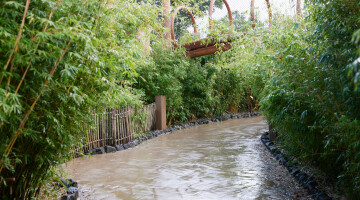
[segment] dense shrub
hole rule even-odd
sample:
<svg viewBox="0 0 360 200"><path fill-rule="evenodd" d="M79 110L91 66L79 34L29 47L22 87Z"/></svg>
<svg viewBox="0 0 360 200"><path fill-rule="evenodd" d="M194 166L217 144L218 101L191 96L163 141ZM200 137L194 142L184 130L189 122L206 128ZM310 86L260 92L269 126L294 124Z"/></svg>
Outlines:
<svg viewBox="0 0 360 200"><path fill-rule="evenodd" d="M162 43L156 44L154 42L152 50L152 60L140 66L137 71L139 74L138 81L135 87L144 91L147 102L153 102L156 95L163 95L167 96L167 116L168 124L176 124L200 118L207 117L220 116L230 112L235 113L243 111L249 111L257 109L255 106L258 96L251 93L251 84L245 84L252 78L244 78L249 74L237 65L231 65L227 62L221 61L223 56L222 54L195 59L191 59L184 57L184 49L168 50L164 49Z"/></svg>

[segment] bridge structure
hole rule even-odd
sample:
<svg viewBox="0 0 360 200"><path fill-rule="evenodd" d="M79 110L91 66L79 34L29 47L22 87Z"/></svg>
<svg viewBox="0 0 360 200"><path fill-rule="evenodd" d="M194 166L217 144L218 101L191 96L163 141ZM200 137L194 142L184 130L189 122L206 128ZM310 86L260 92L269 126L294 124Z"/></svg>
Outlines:
<svg viewBox="0 0 360 200"><path fill-rule="evenodd" d="M177 6L172 12L170 21L165 20L164 26L167 27L170 25L170 36L173 44L175 48L182 47L186 49L186 57L194 58L202 56L214 54L220 51L229 51L232 47L231 45L232 39L231 35L221 36L225 39L218 40L214 38L206 38L191 42L183 44L178 45L176 41L174 28L175 20L177 13L181 10L186 11L192 20L194 31L195 36L198 35L197 27L194 15L191 12L191 8L184 6ZM216 0L211 0L209 8L209 29L212 30L214 25L212 18L214 4ZM255 0L251 0L250 8L250 12L252 24L252 28L255 29ZM233 19L231 10L230 6L226 0L222 0L226 7L228 15L230 26L233 26ZM265 0L267 5L269 17L269 27L271 30L272 22L272 14L270 0ZM170 11L170 0L165 0L165 9L164 7L165 14Z"/></svg>

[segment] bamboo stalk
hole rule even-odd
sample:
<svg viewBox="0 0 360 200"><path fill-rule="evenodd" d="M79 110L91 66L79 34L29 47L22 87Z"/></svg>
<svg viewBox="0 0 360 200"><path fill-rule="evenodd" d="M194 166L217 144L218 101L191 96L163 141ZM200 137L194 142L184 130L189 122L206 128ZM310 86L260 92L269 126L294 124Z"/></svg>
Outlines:
<svg viewBox="0 0 360 200"><path fill-rule="evenodd" d="M127 127L127 135L126 136L128 137L128 141L126 142L130 142L130 140L128 136L130 135L130 126L129 117L129 113L127 113L126 118L127 124L126 122L127 126L126 129ZM129 111L129 106L127 106L127 111Z"/></svg>
<svg viewBox="0 0 360 200"><path fill-rule="evenodd" d="M97 119L98 121L97 117L98 118L97 114L93 115L95 116L95 124L94 137L95 141L94 139L95 143L94 142L95 147L93 148L97 148L98 146L98 135L97 137L98 133L98 124Z"/></svg>
<svg viewBox="0 0 360 200"><path fill-rule="evenodd" d="M118 141L120 138L120 118L119 117L120 111L119 107L117 110L118 116L116 117L117 121L117 140L116 145L119 145L119 141Z"/></svg>
<svg viewBox="0 0 360 200"><path fill-rule="evenodd" d="M124 127L125 119L124 108L122 109L121 120L121 128L122 132L121 139L123 145L124 143L123 139L125 136L125 125Z"/></svg>
<svg viewBox="0 0 360 200"><path fill-rule="evenodd" d="M21 36L25 22L26 16L29 8L30 2L30 0L27 0L25 7L25 8L22 20L18 34L13 48L11 52L7 62L5 66L4 72L1 77L0 80L0 85L1 85L4 75L4 74L7 69L7 68L13 57L14 53L18 46L18 44L21 38ZM0 171L1 173L1 169Z"/></svg>
<svg viewBox="0 0 360 200"><path fill-rule="evenodd" d="M71 42L71 40L70 39L64 50L62 54L57 62L51 70L49 74L49 76L44 83L43 87L41 88L40 92L33 103L30 108L27 112L19 126L19 127L16 132L12 138L10 143L8 145L5 150L5 157L6 159L9 155L17 139L21 134L21 129L23 129L26 123L36 104L40 98L45 89L48 84L50 80L53 76L59 64L63 58ZM0 174L1 174L4 164L1 164L0 170ZM0 160L3 161L3 160L4 159Z"/></svg>
<svg viewBox="0 0 360 200"><path fill-rule="evenodd" d="M87 142L88 150L90 150L89 136L89 131L91 130L87 129L86 134L87 134L86 139L87 137Z"/></svg>
<svg viewBox="0 0 360 200"><path fill-rule="evenodd" d="M27 67L20 81L14 94L16 95L18 92L24 80L31 65L32 61L33 58L31 58ZM49 21L50 21L57 7L55 7L50 13L48 20ZM49 22L47 22L44 28L43 32L46 32L48 27ZM35 48L35 53L38 48L40 44L40 42L39 40ZM8 92L5 98L5 100L6 100L9 94Z"/></svg>

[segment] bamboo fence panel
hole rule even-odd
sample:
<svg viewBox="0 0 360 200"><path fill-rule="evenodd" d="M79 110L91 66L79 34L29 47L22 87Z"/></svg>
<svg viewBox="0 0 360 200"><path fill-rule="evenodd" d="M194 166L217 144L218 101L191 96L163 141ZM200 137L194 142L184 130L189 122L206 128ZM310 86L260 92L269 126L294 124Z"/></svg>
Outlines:
<svg viewBox="0 0 360 200"><path fill-rule="evenodd" d="M82 150L85 152L99 147L103 147L107 145L113 146L127 143L132 141L139 136L136 134L142 134L150 131L155 129L156 119L156 104L152 103L143 107L139 109L135 109L129 106L121 108L112 108L106 109L106 111L102 113L92 113L93 119L93 124L84 125L84 133L81 139L81 145L75 147L76 152Z"/></svg>

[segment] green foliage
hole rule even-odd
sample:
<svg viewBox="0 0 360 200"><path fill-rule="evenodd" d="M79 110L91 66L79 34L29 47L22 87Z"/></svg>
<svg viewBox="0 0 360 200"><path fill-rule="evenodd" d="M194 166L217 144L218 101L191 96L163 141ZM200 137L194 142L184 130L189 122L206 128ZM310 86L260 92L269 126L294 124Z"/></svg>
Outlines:
<svg viewBox="0 0 360 200"><path fill-rule="evenodd" d="M338 186L347 191L349 196L355 197L360 195L360 159L359 136L360 99L358 85L358 64L356 60L358 56L354 43L358 45L358 33L360 4L353 0L341 1L320 0L316 1L307 1L309 15L303 20L297 22L293 20L278 16L271 31L259 28L256 33L248 33L243 40L244 50L239 50L239 55L248 56L253 60L246 59L238 60L242 63L246 63L251 68L255 67L267 69L270 80L266 82L261 98L261 108L269 122L275 126L280 135L280 141L288 152L307 163L314 164L327 173L332 178L337 180ZM267 73L263 70L260 74Z"/></svg>
<svg viewBox="0 0 360 200"><path fill-rule="evenodd" d="M147 103L153 102L156 95L165 95L167 98L167 116L168 124L177 124L191 120L204 117L220 116L227 112L236 113L240 111L248 111L256 109L255 104L259 94L253 95L251 87L256 84L246 84L246 81L252 80L247 71L243 70L241 66L231 63L220 61L228 59L223 58L227 54L222 54L194 59L185 58L183 49L169 50L164 49L163 44L154 42L152 52L152 62L149 62L144 65L139 66L138 71L140 75L137 80L136 88L144 90Z"/></svg>
<svg viewBox="0 0 360 200"><path fill-rule="evenodd" d="M53 1L32 0L27 13L19 42L15 46L25 8L24 1L0 1L0 64L1 68L0 95L0 133L1 171L0 195L2 199L7 198L27 199L38 194L44 182L54 176L54 170L48 170L70 158L69 152L78 141L79 137L84 131L84 124L90 121L89 114L93 110L102 110L109 107L141 104L141 95L129 87L138 75L135 69L142 62L145 55L136 37L138 26L149 24L156 29L161 26L156 20L158 13L158 9L150 4L144 4L140 5L127 0L117 1L110 5L103 1L73 1L65 0L57 2ZM16 177L16 183L7 183L3 178ZM9 194L9 185L13 187L13 195ZM12 58L10 56L13 49L15 50Z"/></svg>

